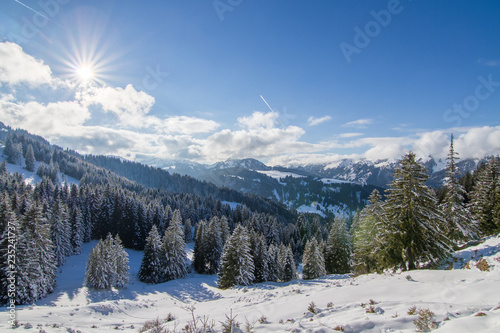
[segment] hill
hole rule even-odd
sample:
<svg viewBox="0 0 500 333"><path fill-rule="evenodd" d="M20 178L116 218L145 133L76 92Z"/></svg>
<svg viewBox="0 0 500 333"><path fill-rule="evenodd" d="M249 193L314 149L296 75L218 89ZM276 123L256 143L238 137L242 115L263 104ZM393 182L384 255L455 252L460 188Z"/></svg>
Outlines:
<svg viewBox="0 0 500 333"><path fill-rule="evenodd" d="M500 235L485 239L477 245L465 248L453 254L448 261L454 263L453 269L431 270L365 275L354 277L347 275L332 275L308 281L294 280L288 283L263 283L247 287L236 287L226 290L217 289L215 276L190 273L187 278L154 285L149 285L138 281L136 276L143 253L128 249L131 267L129 288L122 290L95 291L82 286L85 263L90 249L96 242L85 244L82 255L70 257L59 273L58 286L54 293L33 305L18 307L18 321L24 332L38 332L41 328L46 332L91 332L95 330L102 332L137 332L146 322L171 315L175 319L163 325L170 332L180 332L195 317L200 328L203 320L214 325L216 331L220 331L222 325L232 313L244 333L247 321L253 327L252 332L337 332L342 327L345 332L378 332L382 331L415 332L416 327L413 322L419 318L418 314L408 315L409 308L428 309L434 313L438 332L497 332L500 328L500 270ZM489 264L489 270L482 271L475 266L483 259ZM312 302L315 306L315 314L307 310ZM7 330L6 321L1 321L0 330ZM188 254L192 254L192 244L188 244Z"/></svg>

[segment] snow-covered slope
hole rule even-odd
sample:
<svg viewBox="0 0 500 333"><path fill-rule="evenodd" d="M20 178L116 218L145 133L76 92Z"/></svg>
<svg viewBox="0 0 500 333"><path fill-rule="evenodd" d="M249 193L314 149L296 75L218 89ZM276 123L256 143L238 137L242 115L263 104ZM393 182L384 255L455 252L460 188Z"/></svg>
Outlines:
<svg viewBox="0 0 500 333"><path fill-rule="evenodd" d="M46 332L112 332L120 331L137 332L147 320L167 317L170 313L176 319L164 325L172 331L180 332L193 317L188 307L194 308L194 316L201 320L205 315L219 332L222 323L232 312L244 332L247 321L253 326L253 332L339 332L334 329L343 328L345 332L415 332L414 320L418 320L418 314L410 315L407 311L412 307L428 309L434 313L437 327L436 332L500 332L500 236L488 238L484 243L459 251L449 261L457 268L452 270L419 270L399 274L365 275L353 278L347 275L332 275L309 281L297 280L287 283L263 283L253 286L221 290L216 287L216 277L190 273L187 278L150 286L140 282L136 278L142 256L141 252L129 251L131 280L129 287L123 290L95 291L82 287L86 260L90 249L96 242L85 244L83 254L70 257L59 273L57 289L53 294L31 306L18 307L18 321L23 332L38 332L41 328ZM475 264L484 258L489 265L489 271L481 271ZM7 331L8 325L6 320L1 320L0 331ZM316 313L308 312L310 303L315 303ZM188 256L192 251L192 244L188 244ZM6 312L5 306L1 311Z"/></svg>

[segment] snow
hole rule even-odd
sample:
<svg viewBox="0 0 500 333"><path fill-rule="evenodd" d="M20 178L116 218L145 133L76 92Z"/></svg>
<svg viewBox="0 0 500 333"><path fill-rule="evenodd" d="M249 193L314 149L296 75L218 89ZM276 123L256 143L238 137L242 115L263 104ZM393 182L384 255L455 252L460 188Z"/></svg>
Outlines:
<svg viewBox="0 0 500 333"><path fill-rule="evenodd" d="M313 202L309 205L305 205L305 204L300 206L296 209L297 213L311 213L320 215L322 217L326 217L326 215L320 210L318 210L318 204Z"/></svg>
<svg viewBox="0 0 500 333"><path fill-rule="evenodd" d="M170 312L176 319L164 325L178 333L191 319L191 313L185 308L191 305L195 307L194 314L199 318L208 317L215 322L216 329L220 330L221 323L231 311L244 330L246 320L254 325L253 332L334 332L335 327L342 326L346 332L415 332L414 320L419 316L407 314L408 309L413 306L434 311L438 328L432 332L500 332L500 236L487 238L484 243L458 251L449 260L457 265L455 270L419 270L397 274L391 273L363 275L354 278L348 275L331 275L308 281L296 280L286 283L263 283L247 287L238 287L222 290L217 288L215 275L200 275L192 272L186 278L155 285L149 285L136 280L143 252L128 250L130 262L130 285L124 290L94 291L82 286L86 262L90 249L98 242L84 243L83 254L67 258L66 264L60 268L57 287L54 293L30 306L19 306L17 319L20 324L30 323L33 328L20 328L24 332L38 332L40 328L48 332L66 332L79 330L83 332L113 332L117 331L136 332L148 320L166 317ZM462 269L468 261L476 262L482 257L492 265L489 271L481 271L471 264L471 269ZM317 310L315 314L306 310L311 302L315 303ZM0 323L0 331L7 331L8 323L3 319ZM193 243L188 243L188 255L192 253ZM0 315L6 318L7 308L3 307ZM373 305L373 313L366 312Z"/></svg>
<svg viewBox="0 0 500 333"><path fill-rule="evenodd" d="M33 186L37 184L41 181L41 178L34 172L27 171L24 166L15 164L6 163L7 170L11 173L17 173L23 176L25 184L29 184ZM80 184L78 180L72 177L70 177L62 173L59 173L59 179L63 185L67 180L68 185L76 184L76 185ZM35 162L35 170L37 170L40 162Z"/></svg>
<svg viewBox="0 0 500 333"><path fill-rule="evenodd" d="M278 179L284 178L288 176L295 178L303 178L307 176L305 176L290 172L286 172L275 170L261 171L263 170L253 170L255 171L264 174L269 177L280 180Z"/></svg>
<svg viewBox="0 0 500 333"><path fill-rule="evenodd" d="M221 204L226 205L227 205L231 208L229 209L235 210L237 206L243 205L241 203L225 201L221 201Z"/></svg>
<svg viewBox="0 0 500 333"><path fill-rule="evenodd" d="M351 181L337 179L331 178L321 178L323 179L319 180L325 184L341 184L345 183L350 184L355 183Z"/></svg>

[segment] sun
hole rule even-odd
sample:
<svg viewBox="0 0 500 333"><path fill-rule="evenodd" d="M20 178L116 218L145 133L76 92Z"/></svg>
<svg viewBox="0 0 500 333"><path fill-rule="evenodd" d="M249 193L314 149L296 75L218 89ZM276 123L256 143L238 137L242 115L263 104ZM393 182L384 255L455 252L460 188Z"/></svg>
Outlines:
<svg viewBox="0 0 500 333"><path fill-rule="evenodd" d="M76 68L75 73L79 80L83 82L88 82L93 80L95 76L94 70L93 70L91 66L85 65L81 65Z"/></svg>

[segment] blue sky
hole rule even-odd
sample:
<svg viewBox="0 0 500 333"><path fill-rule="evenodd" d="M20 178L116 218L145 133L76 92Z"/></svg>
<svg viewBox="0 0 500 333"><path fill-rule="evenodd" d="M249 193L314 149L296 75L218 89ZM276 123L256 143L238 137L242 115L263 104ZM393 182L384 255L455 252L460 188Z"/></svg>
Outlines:
<svg viewBox="0 0 500 333"><path fill-rule="evenodd" d="M207 163L233 158L255 157L271 164L333 163L342 158L369 159L397 158L410 149L422 156L445 156L450 132L454 132L462 158L500 152L500 2L492 0L479 2L414 0L357 1L181 0L152 1L4 0L0 5L0 120L15 127L21 127L45 136L55 143L89 153L120 155L132 159L184 159ZM86 82L74 72L87 65L95 76Z"/></svg>

